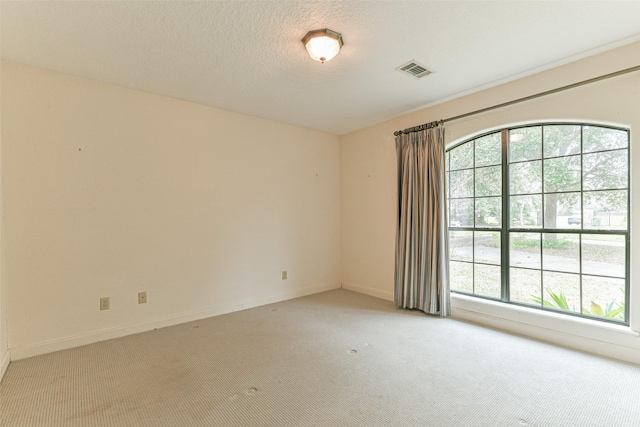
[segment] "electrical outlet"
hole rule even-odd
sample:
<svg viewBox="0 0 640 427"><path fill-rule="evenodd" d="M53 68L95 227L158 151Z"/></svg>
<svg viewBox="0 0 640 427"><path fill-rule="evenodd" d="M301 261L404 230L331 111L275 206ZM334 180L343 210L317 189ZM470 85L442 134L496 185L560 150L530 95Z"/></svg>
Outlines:
<svg viewBox="0 0 640 427"><path fill-rule="evenodd" d="M147 302L147 295L146 291L144 291L138 293L138 304L142 304Z"/></svg>
<svg viewBox="0 0 640 427"><path fill-rule="evenodd" d="M104 297L100 298L100 310L109 310L110 308L110 297Z"/></svg>
<svg viewBox="0 0 640 427"><path fill-rule="evenodd" d="M287 280L287 271L282 271L282 280Z"/></svg>

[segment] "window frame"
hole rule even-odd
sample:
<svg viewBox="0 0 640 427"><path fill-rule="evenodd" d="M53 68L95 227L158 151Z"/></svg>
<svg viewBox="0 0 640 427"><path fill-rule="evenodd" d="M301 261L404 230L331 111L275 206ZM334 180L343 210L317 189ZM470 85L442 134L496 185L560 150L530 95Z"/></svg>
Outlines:
<svg viewBox="0 0 640 427"><path fill-rule="evenodd" d="M452 293L529 308L620 325L629 326L630 304L630 254L631 200L631 133L629 128L594 123L582 122L553 121L531 123L502 127L466 138L446 148L445 174L447 178L446 193L448 231L466 231L474 233L472 241L472 256L470 261L455 261L471 264L474 272L472 276L472 293L459 290L451 290ZM545 195L551 193L562 194L562 192L545 192L544 160L565 158L577 155L580 159L580 189L566 192L579 193L580 199L580 228L547 228L544 220L539 227L512 227L511 218L509 182L509 137L511 130L540 127L542 132L541 141L541 153L539 159L518 161L513 163L541 161L541 187L539 194L542 201L542 214L544 218ZM580 301L579 312L548 307L543 304L537 305L511 300L509 281L511 276L510 249L511 233L528 233L540 234L540 258L544 258L543 243L544 236L550 234L575 234L578 238L578 256L579 270L577 274L580 282ZM456 198L452 200L467 199L473 200L474 218L476 217L476 200L485 196L476 196L476 169L497 165L486 165L476 166L475 141L493 134L500 134L502 184L501 185L501 221L499 227L477 226L475 218L471 226L452 226L449 216L451 209L451 188L450 181L451 151L465 144L474 142L471 167L456 170L473 170L473 195L469 197ZM624 237L625 248L624 283L624 320L614 319L583 313L583 276L593 277L595 275L583 272L583 235L615 235ZM625 230L615 229L592 229L584 227L585 219L584 193L594 190L584 190L584 155L626 149L626 187L621 190L626 191L626 226ZM500 299L475 293L475 265L484 263L475 261L475 232L500 232ZM580 152L561 156L545 157L544 148L544 126L580 126ZM627 136L625 148L618 148L584 152L584 127L595 127L625 132ZM539 269L532 269L540 272L541 299L544 295L544 272L558 273L558 271L545 269L542 262ZM596 275L599 277L621 279L614 276ZM605 189L601 191L614 191L617 189Z"/></svg>

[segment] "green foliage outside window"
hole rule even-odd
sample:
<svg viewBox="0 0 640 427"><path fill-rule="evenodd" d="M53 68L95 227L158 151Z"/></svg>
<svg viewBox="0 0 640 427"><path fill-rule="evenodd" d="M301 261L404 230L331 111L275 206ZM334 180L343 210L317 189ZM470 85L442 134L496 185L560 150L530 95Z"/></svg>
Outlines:
<svg viewBox="0 0 640 427"><path fill-rule="evenodd" d="M629 257L628 239L629 197L629 134L627 130L591 125L569 124L542 124L502 130L467 141L447 151L447 172L450 234L452 290L505 301L550 308L587 316L625 322L627 318L626 305L628 289L627 265ZM509 266L502 258L502 239L508 242ZM506 281L508 300L500 289ZM504 145L506 162L502 164ZM503 201L508 209L503 213Z"/></svg>

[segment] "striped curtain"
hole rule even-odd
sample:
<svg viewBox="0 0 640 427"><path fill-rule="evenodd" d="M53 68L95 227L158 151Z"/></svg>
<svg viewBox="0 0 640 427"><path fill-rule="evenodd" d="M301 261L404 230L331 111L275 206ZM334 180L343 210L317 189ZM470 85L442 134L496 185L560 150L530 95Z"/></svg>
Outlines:
<svg viewBox="0 0 640 427"><path fill-rule="evenodd" d="M397 136L396 141L398 180L398 214L396 244L395 275L395 303L398 307L421 310L429 314L450 315L449 280L449 262L445 172L444 127L436 126L430 128Z"/></svg>

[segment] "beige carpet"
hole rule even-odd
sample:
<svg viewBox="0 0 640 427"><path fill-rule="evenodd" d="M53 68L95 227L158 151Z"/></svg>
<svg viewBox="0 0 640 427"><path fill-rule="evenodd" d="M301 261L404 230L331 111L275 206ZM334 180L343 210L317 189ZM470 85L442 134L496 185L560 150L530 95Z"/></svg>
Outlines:
<svg viewBox="0 0 640 427"><path fill-rule="evenodd" d="M640 367L580 353L448 319L432 318L421 313L395 309L392 303L344 290L338 290L19 361L12 362L0 386L0 426L466 426L640 426Z"/></svg>

